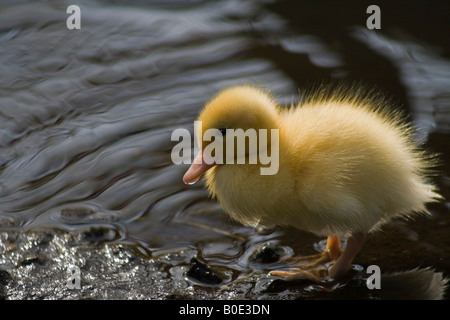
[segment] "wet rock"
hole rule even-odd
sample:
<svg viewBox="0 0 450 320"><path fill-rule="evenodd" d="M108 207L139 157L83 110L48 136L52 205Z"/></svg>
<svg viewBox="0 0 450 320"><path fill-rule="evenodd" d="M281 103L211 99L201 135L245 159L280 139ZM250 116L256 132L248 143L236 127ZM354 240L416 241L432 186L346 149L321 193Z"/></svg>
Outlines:
<svg viewBox="0 0 450 320"><path fill-rule="evenodd" d="M111 241L116 237L116 233L114 231L107 228L101 227L92 227L88 230L82 233L82 241L88 243L98 243Z"/></svg>
<svg viewBox="0 0 450 320"><path fill-rule="evenodd" d="M7 296L7 292L6 291L5 286L14 281L13 280L13 279L9 273L5 270L0 270L0 300L5 300Z"/></svg>
<svg viewBox="0 0 450 320"><path fill-rule="evenodd" d="M77 239L82 235L55 231L51 238L40 232L0 232L0 291L0 299L16 300L33 299L106 299L111 300L134 299L192 300L205 299L284 299L361 299L403 297L413 297L410 291L414 289L414 297L441 298L448 282L440 272L416 270L414 278L412 273L382 276L381 282L383 291L375 292L366 288L367 273L353 274L346 284L327 283L315 284L308 281L285 281L268 276L266 272L252 272L248 278L244 274L228 282L224 275L228 271L218 274L205 263L193 258L189 269L181 259L174 267L174 261L164 261L155 257L145 257L137 255L137 250L132 246L110 243L91 245L77 245ZM73 280L69 271L71 267L79 267L81 288L70 288L68 280ZM18 245L7 245L13 240ZM47 237L48 243L39 241ZM186 275L194 281L186 281Z"/></svg>
<svg viewBox="0 0 450 320"><path fill-rule="evenodd" d="M34 258L30 258L23 260L20 264L20 266L39 265L40 266L44 265L45 262L40 258L36 257Z"/></svg>
<svg viewBox="0 0 450 320"><path fill-rule="evenodd" d="M39 242L37 242L39 246L45 246L49 245L53 238L53 235L49 233L45 233L47 234L43 234L42 237L37 240Z"/></svg>
<svg viewBox="0 0 450 320"><path fill-rule="evenodd" d="M55 231L51 238L40 232L18 233L0 232L0 299L16 300L31 299L165 299L169 292L176 292L176 279L168 278L164 270L165 266L143 258L137 257L132 248L126 246L105 244L93 246L77 245L80 234L71 234ZM80 289L72 288L67 284L73 275L67 271L73 267L79 268L81 281ZM16 242L16 246L6 246L12 238ZM48 241L39 241L43 239Z"/></svg>
<svg viewBox="0 0 450 320"><path fill-rule="evenodd" d="M223 280L217 275L205 264L197 260L194 256L191 260L190 264L190 268L187 273L187 276L206 284L220 284Z"/></svg>
<svg viewBox="0 0 450 320"><path fill-rule="evenodd" d="M190 296L185 294L179 293L173 293L168 295L167 295L165 299L168 300L190 300L193 298Z"/></svg>
<svg viewBox="0 0 450 320"><path fill-rule="evenodd" d="M279 261L280 257L280 255L277 249L268 246L264 246L261 250L256 253L252 259L253 260L260 263L271 263Z"/></svg>
<svg viewBox="0 0 450 320"><path fill-rule="evenodd" d="M10 274L5 270L0 270L0 286L4 286L11 282L13 280Z"/></svg>
<svg viewBox="0 0 450 320"><path fill-rule="evenodd" d="M299 279L288 281L281 279L274 279L266 288L263 293L277 294L287 290L297 291L302 292L306 287L314 284L315 283L310 280L306 279ZM301 295L299 295L295 298L297 299L301 297Z"/></svg>

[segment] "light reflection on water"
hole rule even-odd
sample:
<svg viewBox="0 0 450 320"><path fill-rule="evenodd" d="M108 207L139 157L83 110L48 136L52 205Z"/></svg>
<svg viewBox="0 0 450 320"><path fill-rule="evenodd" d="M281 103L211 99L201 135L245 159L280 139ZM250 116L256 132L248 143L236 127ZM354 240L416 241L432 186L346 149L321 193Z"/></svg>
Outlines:
<svg viewBox="0 0 450 320"><path fill-rule="evenodd" d="M301 252L303 245L313 245L305 239L290 247L280 239L293 231L268 229L261 232L232 223L218 205L210 201L201 183L185 187L181 178L187 166L171 164L170 151L174 144L169 137L175 128L193 129L193 122L204 103L221 88L227 85L248 82L264 86L277 93L279 100L288 103L297 99L297 87L320 75L327 78L342 78L352 74L345 51L336 49L336 44L318 34L303 34L288 18L265 7L266 1L247 2L233 1L179 3L175 1L147 6L139 2L124 7L120 2L90 1L79 2L83 13L82 30L70 31L65 28L65 4L55 1L33 3L24 1L21 5L6 4L0 6L0 210L1 229L24 229L56 228L74 232L87 230L94 226L110 230L104 241L115 241L137 245L143 253L157 256L163 252L187 250L202 257L212 265L243 273L262 272L277 265L252 263L252 255L268 243L275 243L286 257ZM379 77L392 77L406 92L406 106L410 108L416 125L421 128L417 138L424 140L430 133L449 134L450 68L448 58L439 54L439 49L419 44L411 37L392 37L367 31L362 26L345 31L346 35L368 48L367 55L383 55L399 74L380 73ZM438 207L439 214L448 213L448 208ZM190 255L182 259L180 263L189 262Z"/></svg>

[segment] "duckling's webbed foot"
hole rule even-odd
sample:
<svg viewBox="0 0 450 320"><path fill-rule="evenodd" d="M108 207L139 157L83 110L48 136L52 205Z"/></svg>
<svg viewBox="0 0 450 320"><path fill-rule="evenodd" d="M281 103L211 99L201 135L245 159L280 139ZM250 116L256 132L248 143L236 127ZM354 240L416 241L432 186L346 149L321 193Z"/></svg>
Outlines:
<svg viewBox="0 0 450 320"><path fill-rule="evenodd" d="M293 257L288 259L288 263L292 265L289 271L274 271L270 272L270 275L283 277L283 279L287 281L304 279L316 282L320 282L329 276L326 264L331 261L332 262L337 261L342 252L339 238L335 236L328 236L327 242L325 251L319 254L300 257ZM298 264L304 262L306 263L299 265Z"/></svg>
<svg viewBox="0 0 450 320"><path fill-rule="evenodd" d="M309 280L315 282L320 282L327 277L329 271L325 268L318 268L314 269L306 270L298 269L291 271L271 271L269 275L282 277L285 281L302 280L302 279Z"/></svg>

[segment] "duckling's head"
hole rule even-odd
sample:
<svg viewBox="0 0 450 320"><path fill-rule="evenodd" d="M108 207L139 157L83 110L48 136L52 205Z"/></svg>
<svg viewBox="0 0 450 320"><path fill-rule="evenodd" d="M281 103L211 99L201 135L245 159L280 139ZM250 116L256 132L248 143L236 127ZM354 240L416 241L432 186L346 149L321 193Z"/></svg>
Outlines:
<svg viewBox="0 0 450 320"><path fill-rule="evenodd" d="M227 88L221 91L205 105L198 118L201 124L196 129L197 141L201 149L193 163L184 176L183 181L187 184L196 182L204 172L213 167L220 164L210 158L204 151L210 144L216 141L220 141L224 158L227 159L227 144L226 134L232 129L235 134L239 128L246 133L248 129L253 129L258 132L262 129L266 129L268 133L266 149L270 149L271 142L270 137L270 133L271 129L277 129L279 125L279 112L275 101L267 92L252 86L244 85ZM206 132L210 129L215 129L221 133L213 138ZM247 142L245 148L245 156L249 157L249 154L252 150ZM235 149L234 156L238 155L236 144L233 149Z"/></svg>

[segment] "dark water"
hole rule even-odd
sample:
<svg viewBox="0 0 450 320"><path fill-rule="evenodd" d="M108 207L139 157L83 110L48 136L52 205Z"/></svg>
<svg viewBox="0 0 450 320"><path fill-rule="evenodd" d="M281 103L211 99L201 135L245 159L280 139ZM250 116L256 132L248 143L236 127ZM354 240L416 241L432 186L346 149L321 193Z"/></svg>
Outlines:
<svg viewBox="0 0 450 320"><path fill-rule="evenodd" d="M409 115L417 129L417 138L431 151L441 153L442 164L435 180L444 196L450 199L450 71L449 2L412 1L406 9L398 4L381 4L382 29L378 31L366 29L366 3L344 4L328 1L306 4L293 1L38 1L3 1L0 6L0 229L5 230L63 230L75 233L101 230L95 242L129 244L145 257L166 257L172 254L178 257L170 262L172 266L187 267L194 255L220 273L226 284L236 284L235 288L248 292L247 298L273 297L286 298L394 298L413 291L416 297L442 297L442 276L450 276L450 203L446 201L429 207L434 216L413 221L394 221L379 234L371 235L355 263L355 277L347 283L324 288L300 284L274 283L267 273L280 264L279 260L295 254L313 253L320 238L293 229L269 228L256 230L233 223L216 202L210 201L202 183L186 187L181 180L188 165L173 165L169 154L175 143L170 140L171 131L178 128L193 130L193 122L204 103L224 86L248 82L268 88L276 93L282 103L289 103L300 95L304 86L326 79L359 80L388 92ZM385 283L398 289L398 296L375 293L365 287L365 267L376 263L385 274ZM81 7L81 30L68 30L66 9L72 3ZM265 263L255 258L266 247L274 248L275 258ZM210 287L188 278L190 285Z"/></svg>

